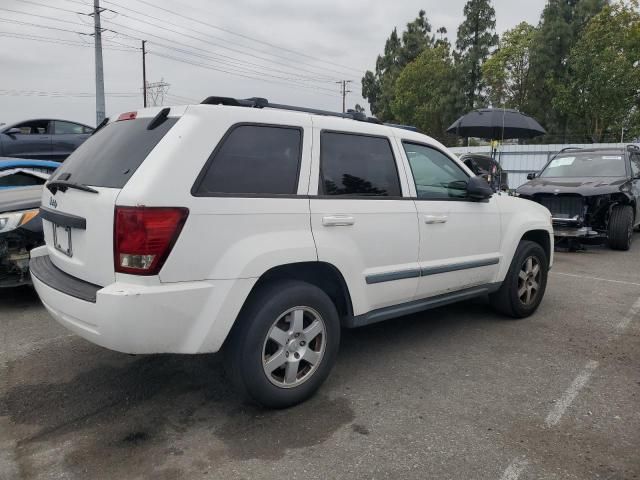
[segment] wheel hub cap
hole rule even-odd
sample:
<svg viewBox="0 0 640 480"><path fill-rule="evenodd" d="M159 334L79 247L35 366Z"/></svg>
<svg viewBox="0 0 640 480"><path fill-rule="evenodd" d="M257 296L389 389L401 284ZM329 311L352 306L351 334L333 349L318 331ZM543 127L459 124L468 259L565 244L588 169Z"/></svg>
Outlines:
<svg viewBox="0 0 640 480"><path fill-rule="evenodd" d="M263 346L262 359L263 369L265 374L271 383L279 387L286 388L297 386L309 379L315 372L323 357L326 344L326 330L324 322L319 313L309 307L295 307L283 313L274 323L268 333Z"/></svg>

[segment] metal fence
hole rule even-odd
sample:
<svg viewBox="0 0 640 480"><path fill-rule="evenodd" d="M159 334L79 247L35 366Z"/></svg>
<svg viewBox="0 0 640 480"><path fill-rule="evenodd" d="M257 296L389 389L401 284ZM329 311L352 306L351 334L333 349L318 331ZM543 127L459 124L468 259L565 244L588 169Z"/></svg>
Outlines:
<svg viewBox="0 0 640 480"><path fill-rule="evenodd" d="M496 158L500 163L502 167L508 174L509 189L515 189L527 181L527 173L540 171L552 157L563 149L568 147L589 148L622 148L630 144L622 143L580 144L574 144L521 145L503 145L499 147ZM491 147L487 145L478 147L454 147L449 149L459 156L466 153L473 153L491 155Z"/></svg>

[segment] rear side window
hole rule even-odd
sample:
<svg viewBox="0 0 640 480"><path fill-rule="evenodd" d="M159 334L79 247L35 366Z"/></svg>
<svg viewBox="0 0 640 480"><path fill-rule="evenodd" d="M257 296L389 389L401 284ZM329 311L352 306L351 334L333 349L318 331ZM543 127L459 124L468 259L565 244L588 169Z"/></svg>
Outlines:
<svg viewBox="0 0 640 480"><path fill-rule="evenodd" d="M83 184L101 187L122 188L153 149L178 120L177 118L169 118L152 130L146 129L152 118L140 118L132 120L118 121L109 124L90 137L77 149L70 156L56 172L55 179L64 174L70 174L67 180Z"/></svg>
<svg viewBox="0 0 640 480"><path fill-rule="evenodd" d="M336 196L365 196L396 197L401 196L400 184L395 161L389 141L385 138L343 133L329 132L322 132L321 137L320 193L325 195Z"/></svg>
<svg viewBox="0 0 640 480"><path fill-rule="evenodd" d="M295 127L288 127L257 125L240 125L233 128L223 139L212 155L196 183L193 191L195 196L213 196L217 194L230 195L258 195L262 194L273 195L295 194L297 190L302 141L302 129Z"/></svg>

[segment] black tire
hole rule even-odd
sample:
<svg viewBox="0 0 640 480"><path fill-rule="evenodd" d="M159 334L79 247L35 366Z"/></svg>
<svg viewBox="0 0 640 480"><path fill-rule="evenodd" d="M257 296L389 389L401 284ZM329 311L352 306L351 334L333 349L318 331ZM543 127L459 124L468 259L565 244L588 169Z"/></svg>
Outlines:
<svg viewBox="0 0 640 480"><path fill-rule="evenodd" d="M499 312L513 318L526 318L535 312L543 298L546 288L548 272L548 258L543 248L538 243L524 240L519 243L506 276L499 290L490 295L490 302L493 308ZM521 272L526 266L526 262L530 257L535 269L535 264L539 265L539 276L531 277L538 286L534 295L533 290L527 303L526 290L522 300L519 294L519 290L527 282L520 277Z"/></svg>
<svg viewBox="0 0 640 480"><path fill-rule="evenodd" d="M286 408L300 403L312 396L328 376L336 360L339 347L341 328L338 313L334 304L328 295L318 287L301 281L279 281L262 287L251 295L241 312L226 344L224 355L227 374L238 392L246 399L269 408ZM306 368L308 377L298 385L285 387L274 384L277 370L270 379L263 365L263 358L270 359L276 356L275 352L270 357L265 357L265 352L269 347L290 357L288 347L269 344L272 330L277 321L285 321L290 317L282 315L295 307L307 308L314 313L304 312L305 322L316 319L313 314L318 313L323 324L325 333L318 335L324 343L323 355L314 367L301 356L295 371L301 376ZM281 370L285 376L286 363ZM292 341L292 334L290 334L288 342ZM311 351L311 340L307 347ZM306 344L298 340L298 344Z"/></svg>
<svg viewBox="0 0 640 480"><path fill-rule="evenodd" d="M618 205L613 207L610 216L609 221L608 242L611 249L626 251L630 249L633 237L633 231L634 215L632 206L628 205Z"/></svg>

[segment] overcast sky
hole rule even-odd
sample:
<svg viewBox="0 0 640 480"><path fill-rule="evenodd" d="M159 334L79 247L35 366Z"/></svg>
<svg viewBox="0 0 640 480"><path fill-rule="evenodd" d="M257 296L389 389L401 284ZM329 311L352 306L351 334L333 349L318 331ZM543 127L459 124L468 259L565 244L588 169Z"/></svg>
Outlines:
<svg viewBox="0 0 640 480"><path fill-rule="evenodd" d="M463 15L464 0L406 0L391 2L387 0L235 0L231 1L183 0L101 0L101 6L113 10L103 12L103 27L117 32L105 32L104 66L107 116L139 108L142 104L142 80L141 55L138 50L114 50L140 46L139 38L148 40L147 79L151 82L163 80L170 84L165 104L193 103L211 95L241 97L262 96L272 101L335 110L342 109L337 80L353 79L347 99L347 108L359 103L368 106L361 96L360 80L365 70L374 68L376 56L383 50L385 40L395 25L400 30L415 17L421 8L425 10L434 30L445 25L453 42ZM93 18L73 12L90 12L89 0L0 0L0 122L11 123L30 118L62 118L95 125L95 86L93 37L57 30L91 33ZM494 0L499 34L524 20L536 25L546 0ZM161 7L198 20L194 22L156 7ZM27 40L16 36L47 37L44 41ZM45 25L50 29L18 24L14 21ZM224 30L267 42L259 43ZM66 40L66 44L54 43L53 38ZM295 55L290 49L309 56ZM286 49L275 49L269 43Z"/></svg>

